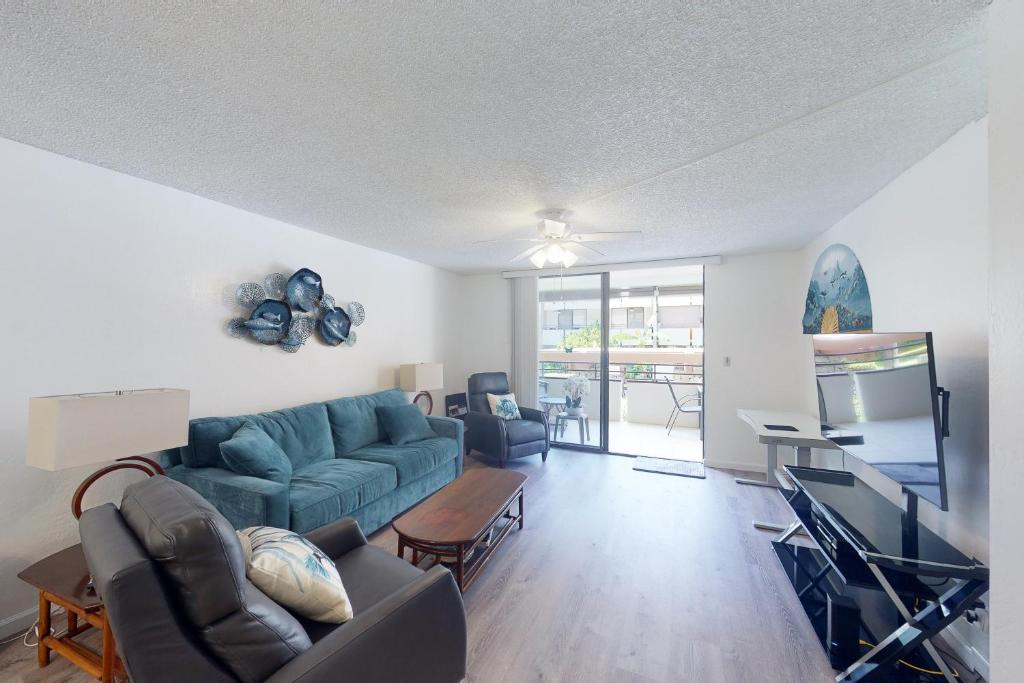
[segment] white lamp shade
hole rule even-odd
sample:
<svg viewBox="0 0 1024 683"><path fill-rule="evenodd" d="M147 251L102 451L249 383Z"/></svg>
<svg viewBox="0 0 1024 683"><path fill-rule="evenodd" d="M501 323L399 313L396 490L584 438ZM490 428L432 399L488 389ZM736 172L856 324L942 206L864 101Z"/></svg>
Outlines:
<svg viewBox="0 0 1024 683"><path fill-rule="evenodd" d="M403 391L412 392L426 391L443 387L443 365L439 363L420 363L416 364L405 364L400 366L400 387Z"/></svg>
<svg viewBox="0 0 1024 683"><path fill-rule="evenodd" d="M188 442L189 391L180 389L149 389L132 391L30 398L27 465L50 471L109 461L122 457L145 454L184 445Z"/></svg>

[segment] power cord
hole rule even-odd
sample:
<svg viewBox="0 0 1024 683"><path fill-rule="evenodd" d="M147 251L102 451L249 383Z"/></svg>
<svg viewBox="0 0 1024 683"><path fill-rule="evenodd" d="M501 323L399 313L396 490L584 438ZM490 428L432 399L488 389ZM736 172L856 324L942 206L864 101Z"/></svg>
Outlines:
<svg viewBox="0 0 1024 683"><path fill-rule="evenodd" d="M13 636L0 642L0 646L6 645L14 642L20 639L25 647L33 648L37 646L40 638L39 629L39 622L37 618L25 633ZM53 619L62 616L66 611L63 607L55 606L51 613L51 624ZM59 631L50 630L54 638L59 638L64 637L68 633L66 628ZM31 637L35 638L34 642L30 642Z"/></svg>
<svg viewBox="0 0 1024 683"><path fill-rule="evenodd" d="M915 665L905 660L901 659L897 663L917 672L935 676L942 676L943 672L942 671L926 669ZM875 647L875 645L864 640L860 640L858 644L871 648ZM953 676L960 679L960 675L959 671L953 671Z"/></svg>

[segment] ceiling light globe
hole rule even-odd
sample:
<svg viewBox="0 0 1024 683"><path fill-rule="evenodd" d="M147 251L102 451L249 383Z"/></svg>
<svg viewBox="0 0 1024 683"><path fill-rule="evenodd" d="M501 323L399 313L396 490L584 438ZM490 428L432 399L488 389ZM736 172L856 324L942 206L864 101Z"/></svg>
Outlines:
<svg viewBox="0 0 1024 683"><path fill-rule="evenodd" d="M573 266L578 260L578 256L572 252L567 249L563 249L562 265L568 268Z"/></svg>
<svg viewBox="0 0 1024 683"><path fill-rule="evenodd" d="M536 268L543 268L545 264L546 260L546 256L544 250L540 250L531 255L530 260Z"/></svg>
<svg viewBox="0 0 1024 683"><path fill-rule="evenodd" d="M547 247L546 252L547 260L556 263L558 263L562 261L565 251L558 243L553 243Z"/></svg>

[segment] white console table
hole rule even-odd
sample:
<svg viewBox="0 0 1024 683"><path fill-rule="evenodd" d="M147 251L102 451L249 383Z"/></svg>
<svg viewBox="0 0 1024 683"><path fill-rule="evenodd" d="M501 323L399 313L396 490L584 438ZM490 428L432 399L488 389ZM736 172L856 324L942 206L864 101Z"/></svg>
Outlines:
<svg viewBox="0 0 1024 683"><path fill-rule="evenodd" d="M734 481L738 484L781 488L778 482L777 473L779 463L778 446L792 447L795 452L795 464L802 467L810 467L810 448L838 450L837 446L821 435L821 425L819 419L811 415L797 413L739 409L737 413L738 417L750 426L757 442L765 445L767 465L765 480L738 478ZM783 531L785 525L755 521L755 528L773 531ZM793 429L780 429L776 427L789 427Z"/></svg>

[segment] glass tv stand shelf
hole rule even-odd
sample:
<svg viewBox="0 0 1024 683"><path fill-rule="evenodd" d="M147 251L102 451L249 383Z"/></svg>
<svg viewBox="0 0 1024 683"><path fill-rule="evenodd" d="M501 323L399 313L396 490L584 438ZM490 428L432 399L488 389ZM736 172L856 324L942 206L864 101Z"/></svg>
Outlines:
<svg viewBox="0 0 1024 683"><path fill-rule="evenodd" d="M988 590L988 568L975 559L966 556L917 521L913 500L909 510L897 506L849 472L786 466L784 478L793 490L782 492L797 518L772 545L838 674L836 681L919 681L917 673L900 661L940 672L951 683L956 678L930 641L964 612L976 606L978 598ZM811 547L790 543L803 530L813 543Z"/></svg>

